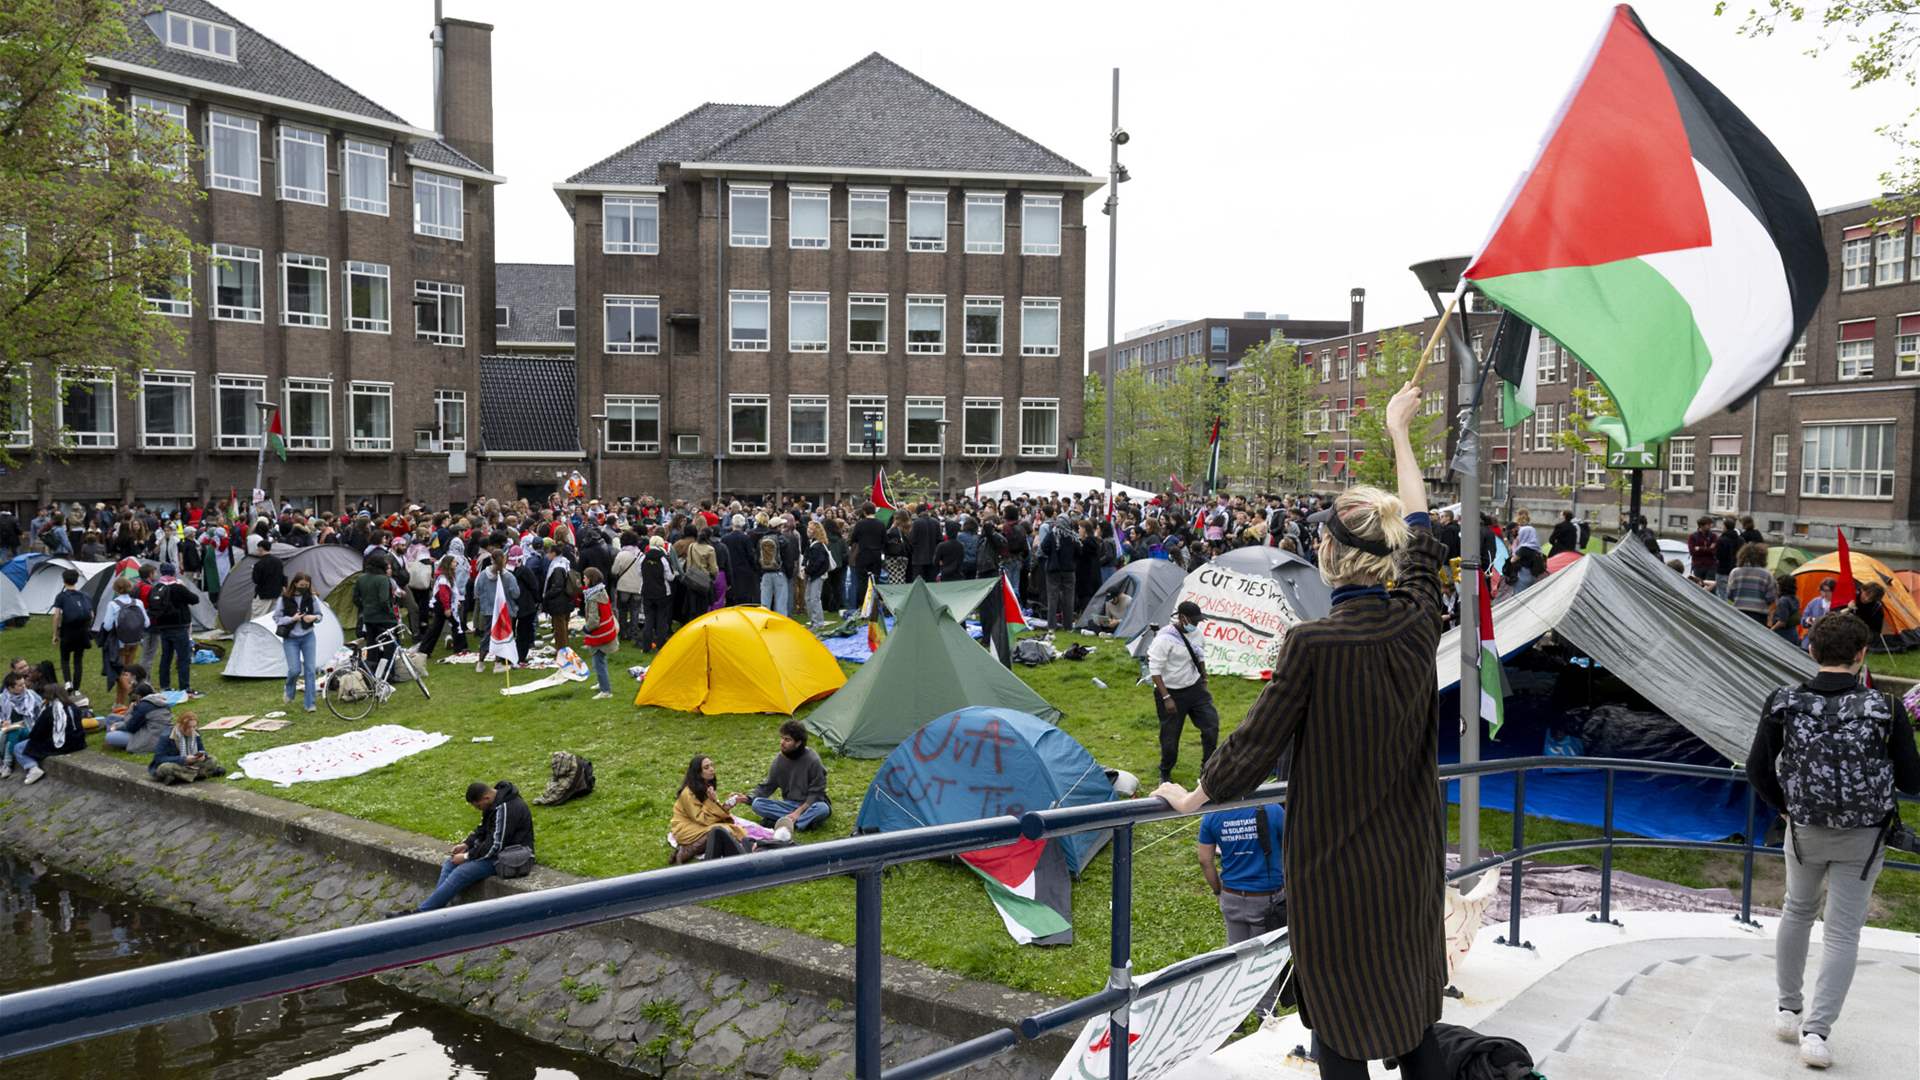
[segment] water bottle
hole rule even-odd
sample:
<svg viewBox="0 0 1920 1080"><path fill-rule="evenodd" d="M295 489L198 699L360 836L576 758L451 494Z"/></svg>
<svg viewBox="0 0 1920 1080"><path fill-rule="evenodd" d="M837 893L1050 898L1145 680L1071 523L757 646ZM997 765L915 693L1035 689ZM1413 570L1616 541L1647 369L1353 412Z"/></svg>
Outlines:
<svg viewBox="0 0 1920 1080"><path fill-rule="evenodd" d="M1103 680L1096 676L1092 677L1092 681L1095 686L1103 690L1108 689L1108 685Z"/></svg>

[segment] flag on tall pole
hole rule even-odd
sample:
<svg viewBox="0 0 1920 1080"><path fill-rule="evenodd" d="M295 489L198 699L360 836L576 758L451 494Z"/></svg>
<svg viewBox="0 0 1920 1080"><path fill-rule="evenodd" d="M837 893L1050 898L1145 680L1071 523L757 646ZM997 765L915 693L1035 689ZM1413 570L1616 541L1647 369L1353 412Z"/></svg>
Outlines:
<svg viewBox="0 0 1920 1080"><path fill-rule="evenodd" d="M1504 722L1504 706L1506 694L1506 682L1495 638L1491 613L1491 593L1483 574L1477 582L1478 632L1480 644L1480 716L1489 723L1491 736L1497 739Z"/></svg>
<svg viewBox="0 0 1920 1080"><path fill-rule="evenodd" d="M1503 391L1502 426L1509 429L1518 426L1533 415L1537 401L1540 343L1538 330L1511 313L1505 312L1496 328L1492 349L1492 367L1501 378Z"/></svg>
<svg viewBox="0 0 1920 1080"><path fill-rule="evenodd" d="M1210 430L1208 460L1206 476L1206 490L1210 493L1218 489L1220 478L1219 474L1222 422L1219 417L1215 417Z"/></svg>
<svg viewBox="0 0 1920 1080"><path fill-rule="evenodd" d="M883 467L876 474L871 493L871 500L876 508L875 516L883 525L889 523L897 508L888 500L885 490L885 476Z"/></svg>
<svg viewBox="0 0 1920 1080"><path fill-rule="evenodd" d="M1765 135L1698 71L1651 37L1631 7L1615 7L1586 66L1484 247L1463 275L1485 295L1571 350L1602 384L1621 415L1595 423L1623 445L1658 439L1738 402L1771 373L1808 323L1827 285L1829 269L1819 218L1804 185Z"/></svg>

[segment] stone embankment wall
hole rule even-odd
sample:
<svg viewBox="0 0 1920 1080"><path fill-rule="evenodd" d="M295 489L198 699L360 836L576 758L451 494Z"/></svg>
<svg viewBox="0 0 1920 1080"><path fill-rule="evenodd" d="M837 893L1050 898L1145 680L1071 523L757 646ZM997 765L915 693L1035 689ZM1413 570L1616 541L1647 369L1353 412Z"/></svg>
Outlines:
<svg viewBox="0 0 1920 1080"><path fill-rule="evenodd" d="M854 1023L851 948L692 906L448 957L378 976L397 989L478 1015L538 1040L593 1054L646 1075L675 1078L738 1077L794 1080L851 1076ZM366 922L420 902L435 880L441 854L429 838L211 783L179 788L155 786L132 761L87 752L49 761L47 778L31 788L14 781L0 786L0 844L100 884L255 940L276 939ZM957 978L910 962L887 959L885 1061L895 1065L1057 1004L1053 999ZM1056 1037L959 1075L1016 1079L1049 1075L1069 1047ZM552 887L580 880L543 867L525 879L485 883L486 893Z"/></svg>

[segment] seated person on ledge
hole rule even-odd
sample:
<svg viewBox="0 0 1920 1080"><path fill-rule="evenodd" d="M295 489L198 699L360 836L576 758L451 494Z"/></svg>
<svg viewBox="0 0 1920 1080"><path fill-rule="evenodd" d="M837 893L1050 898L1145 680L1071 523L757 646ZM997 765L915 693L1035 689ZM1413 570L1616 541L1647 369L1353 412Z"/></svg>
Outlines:
<svg viewBox="0 0 1920 1080"><path fill-rule="evenodd" d="M765 780L753 790L752 808L768 828L798 831L808 829L831 814L827 795L827 772L817 752L807 747L808 733L804 724L796 719L787 719L779 727L779 751L772 760ZM780 798L771 797L777 790Z"/></svg>
<svg viewBox="0 0 1920 1080"><path fill-rule="evenodd" d="M503 780L491 787L479 781L469 783L465 800L482 816L478 825L464 841L453 848L442 866L436 888L416 909L421 912L436 910L452 902L460 893L497 872L499 857L508 848L525 847L530 857L534 842L534 830L530 810L511 781Z"/></svg>
<svg viewBox="0 0 1920 1080"><path fill-rule="evenodd" d="M191 711L182 711L174 716L171 728L156 744L149 766L149 773L152 778L166 784L186 783L224 775L228 771L206 752L197 730L197 717Z"/></svg>

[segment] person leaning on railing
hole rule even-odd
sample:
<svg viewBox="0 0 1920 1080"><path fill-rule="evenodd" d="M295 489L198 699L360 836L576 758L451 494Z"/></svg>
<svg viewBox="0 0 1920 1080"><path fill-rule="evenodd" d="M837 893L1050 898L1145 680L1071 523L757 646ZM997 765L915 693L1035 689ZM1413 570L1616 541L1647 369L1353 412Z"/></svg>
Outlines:
<svg viewBox="0 0 1920 1080"><path fill-rule="evenodd" d="M1289 630L1271 680L1236 731L1207 762L1195 791L1164 783L1155 793L1183 812L1248 796L1291 753L1283 861L1302 1020L1317 1034L1321 1075L1328 1080L1367 1077L1366 1061L1399 1056L1402 1077L1418 1080L1443 1076L1430 1027L1439 1019L1446 967L1444 954L1442 848L1438 829L1436 650L1441 631L1442 600L1438 572L1447 550L1431 533L1424 482L1407 431L1422 402L1419 387L1408 385L1388 402L1386 423L1395 452L1399 497L1366 486L1349 489L1316 518L1325 523L1317 554L1322 576L1334 589L1330 616Z"/></svg>

